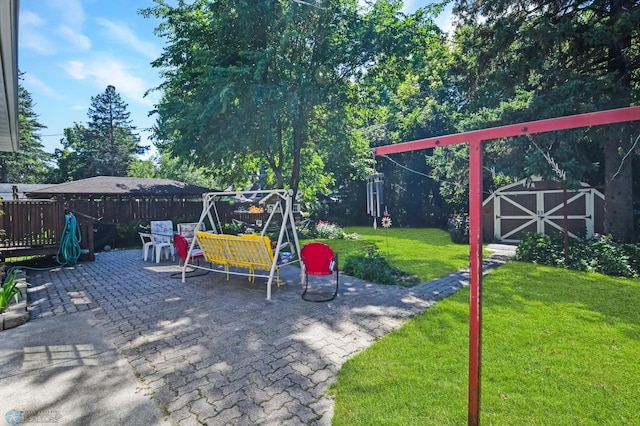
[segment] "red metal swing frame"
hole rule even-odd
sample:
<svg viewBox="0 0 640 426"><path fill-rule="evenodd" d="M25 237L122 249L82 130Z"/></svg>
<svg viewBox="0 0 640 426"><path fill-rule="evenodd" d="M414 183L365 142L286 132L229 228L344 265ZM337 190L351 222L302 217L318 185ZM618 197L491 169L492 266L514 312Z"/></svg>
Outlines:
<svg viewBox="0 0 640 426"><path fill-rule="evenodd" d="M437 137L428 138L392 145L377 147L373 150L375 156L399 153L464 143L468 143L470 147L469 162L469 205L470 227L470 278L469 359L468 399L468 426L479 426L480 403L481 359L482 245L482 222L481 218L482 196L482 174L483 156L482 152L483 142L495 139L600 125L612 124L640 120L640 106L630 107L515 124Z"/></svg>

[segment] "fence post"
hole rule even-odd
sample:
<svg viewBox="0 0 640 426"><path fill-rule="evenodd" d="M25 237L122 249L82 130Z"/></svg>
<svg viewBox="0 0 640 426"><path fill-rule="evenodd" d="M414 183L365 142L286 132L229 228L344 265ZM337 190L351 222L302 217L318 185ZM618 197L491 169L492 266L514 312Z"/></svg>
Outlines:
<svg viewBox="0 0 640 426"><path fill-rule="evenodd" d="M95 261L94 240L93 221L85 218L80 227L82 243L81 245L81 249L88 249L88 253L81 255L81 259L87 261Z"/></svg>

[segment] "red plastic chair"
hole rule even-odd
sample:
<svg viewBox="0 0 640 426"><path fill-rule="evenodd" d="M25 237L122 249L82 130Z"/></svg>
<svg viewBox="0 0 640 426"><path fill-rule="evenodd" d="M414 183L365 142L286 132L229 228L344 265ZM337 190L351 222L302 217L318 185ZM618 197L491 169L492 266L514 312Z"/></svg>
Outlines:
<svg viewBox="0 0 640 426"><path fill-rule="evenodd" d="M174 240L174 245L178 254L180 264L186 260L188 254L189 246L187 239L183 236L179 234L176 234L173 236ZM204 254L202 250L194 248L191 254L190 260L198 260L204 258Z"/></svg>
<svg viewBox="0 0 640 426"><path fill-rule="evenodd" d="M301 251L301 259L303 264L305 279L305 288L302 297L305 300L315 302L326 302L335 299L338 293L339 279L338 258L336 253L326 244L318 242L313 242L304 246ZM324 299L312 299L307 296L307 292L309 287L309 275L327 276L335 274L335 291L331 297Z"/></svg>

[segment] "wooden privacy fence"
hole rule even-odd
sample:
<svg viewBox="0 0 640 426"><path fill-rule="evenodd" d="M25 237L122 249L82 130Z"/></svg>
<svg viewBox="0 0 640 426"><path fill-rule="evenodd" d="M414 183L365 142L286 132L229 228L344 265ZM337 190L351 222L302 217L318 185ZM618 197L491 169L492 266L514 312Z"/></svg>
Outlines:
<svg viewBox="0 0 640 426"><path fill-rule="evenodd" d="M201 199L187 199L164 197L104 197L92 199L41 200L0 200L0 229L5 232L0 237L0 258L19 256L55 254L59 248L65 223L65 212L73 212L81 229L82 236L81 247L90 250L89 258L93 259L94 222L105 224L127 223L137 219L146 221L167 219L193 221L200 217L203 208ZM235 218L253 225L265 222L270 215L266 206L262 206L260 212L249 212L247 203L232 203L224 201L216 204L218 215L222 223L231 223Z"/></svg>
<svg viewBox="0 0 640 426"><path fill-rule="evenodd" d="M135 220L158 220L178 218L198 218L202 210L202 199L181 199L146 197L136 198L124 197L126 198L69 199L65 200L65 205L68 210L78 212L104 223L125 223Z"/></svg>
<svg viewBox="0 0 640 426"><path fill-rule="evenodd" d="M136 220L150 221L155 220L189 220L193 221L199 219L203 206L201 198L189 199L150 197L142 197L136 198L130 197L114 198L104 198L91 199L65 199L64 203L67 210L92 218L102 223L126 223ZM270 216L265 206L263 213L249 213L247 204L232 203L225 201L216 203L217 212L222 223L231 223L234 218L246 222L253 223L257 220L265 221Z"/></svg>

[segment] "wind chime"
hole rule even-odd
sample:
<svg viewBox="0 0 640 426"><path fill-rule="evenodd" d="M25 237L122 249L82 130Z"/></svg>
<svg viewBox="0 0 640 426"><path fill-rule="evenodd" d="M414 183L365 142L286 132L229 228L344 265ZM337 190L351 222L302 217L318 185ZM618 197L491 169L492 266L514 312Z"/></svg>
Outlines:
<svg viewBox="0 0 640 426"><path fill-rule="evenodd" d="M367 213L373 217L373 228L377 230L377 217L381 216L383 212L383 204L384 200L383 197L384 175L383 173L376 173L366 178L367 182Z"/></svg>

